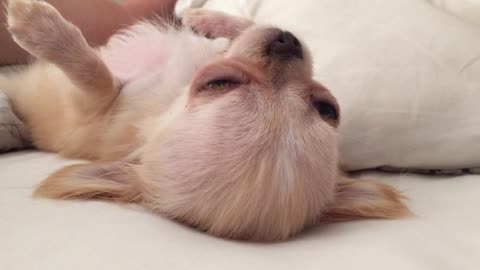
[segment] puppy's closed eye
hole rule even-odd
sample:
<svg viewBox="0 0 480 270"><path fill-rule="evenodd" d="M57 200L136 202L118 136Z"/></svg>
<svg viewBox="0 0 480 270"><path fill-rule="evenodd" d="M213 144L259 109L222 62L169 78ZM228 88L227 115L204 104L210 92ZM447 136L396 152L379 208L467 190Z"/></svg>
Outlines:
<svg viewBox="0 0 480 270"><path fill-rule="evenodd" d="M215 79L208 82L202 89L203 91L208 90L232 90L239 86L241 83L235 80L227 78L223 78L221 79Z"/></svg>
<svg viewBox="0 0 480 270"><path fill-rule="evenodd" d="M250 81L249 75L244 71L241 65L240 66L228 61L221 61L209 65L199 72L192 85L192 89L194 93L204 93L209 95L212 94L224 93L233 90L249 83Z"/></svg>

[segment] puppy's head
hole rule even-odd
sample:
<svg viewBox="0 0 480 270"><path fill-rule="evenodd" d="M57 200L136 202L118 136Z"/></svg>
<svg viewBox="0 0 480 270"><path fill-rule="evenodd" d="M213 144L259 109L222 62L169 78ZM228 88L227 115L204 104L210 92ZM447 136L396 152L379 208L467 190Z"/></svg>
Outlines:
<svg viewBox="0 0 480 270"><path fill-rule="evenodd" d="M312 66L309 52L294 35L276 28L252 27L235 39L223 57L214 61L200 71L192 81L185 106L168 127L161 132L148 149L156 149L146 153L142 161L145 197L152 208L216 235L245 239L284 239L316 221L333 200L336 181L338 174L337 168L336 127L339 120L339 109L334 98L326 88L312 79Z"/></svg>
<svg viewBox="0 0 480 270"><path fill-rule="evenodd" d="M337 139L336 130L340 113L335 99L327 89L312 79L312 65L309 51L293 34L276 28L252 26L234 40L226 53L198 72L184 98L185 102L179 102L161 123L158 133L148 142L138 165L120 163L110 164L95 164L67 168L55 174L40 187L37 194L57 198L103 198L141 202L155 211L197 227L214 235L239 239L262 240L282 240L321 220L338 220L367 217L396 217L407 211L396 192L388 186L358 181L341 181L337 166Z"/></svg>

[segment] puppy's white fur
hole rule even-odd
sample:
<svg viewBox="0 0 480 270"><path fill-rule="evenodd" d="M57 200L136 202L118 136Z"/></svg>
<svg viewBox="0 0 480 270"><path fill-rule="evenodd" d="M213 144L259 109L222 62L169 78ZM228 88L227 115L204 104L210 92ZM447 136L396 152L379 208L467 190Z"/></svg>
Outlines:
<svg viewBox="0 0 480 270"><path fill-rule="evenodd" d="M255 26L249 21L203 10L190 10L184 15L183 22L201 34L231 39L231 43L203 38L184 28L180 29L147 22L141 23L113 37L107 46L97 51L89 48L77 28L63 19L54 8L43 2L27 0L10 0L8 9L10 30L17 43L38 58L38 62L21 72L0 76L0 88L6 88L15 109L28 126L36 145L43 150L57 152L65 156L89 159L94 163L67 167L55 173L43 182L37 191L37 195L53 198L99 198L139 203L154 211L185 222L215 235L240 239L269 240L285 239L318 222L371 217L398 217L408 213L400 194L388 186L371 182L347 179L337 170L336 119L323 119L311 102L318 100L337 106L335 100L328 90L312 79L312 66L308 51L304 48L304 59L280 60L266 54L267 45L282 31L274 27ZM230 83L217 85L210 82L227 79Z"/></svg>

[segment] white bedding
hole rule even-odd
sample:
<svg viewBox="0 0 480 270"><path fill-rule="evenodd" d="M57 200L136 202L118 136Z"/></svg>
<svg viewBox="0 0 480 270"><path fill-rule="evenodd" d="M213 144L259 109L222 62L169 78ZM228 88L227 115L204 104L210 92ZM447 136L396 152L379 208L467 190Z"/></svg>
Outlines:
<svg viewBox="0 0 480 270"><path fill-rule="evenodd" d="M410 198L409 205L417 216L409 219L389 221L381 220L362 221L331 225L315 228L288 242L272 244L244 243L223 240L211 237L133 206L121 206L112 203L98 202L52 201L32 198L31 194L34 186L53 171L73 162L60 159L55 155L36 152L18 152L0 156L0 270L15 270L114 269L119 270L148 269L210 269L296 269L335 270L339 269L398 270L476 270L480 269L480 216L477 211L480 204L480 176L440 177L429 177L416 175L382 174L364 175L370 178L380 179L401 189ZM229 4L238 6L241 1L253 3L257 0L229 0ZM379 6L387 0L375 1ZM279 11L283 16L287 16L287 11ZM216 2L228 5L226 0Z"/></svg>
<svg viewBox="0 0 480 270"><path fill-rule="evenodd" d="M240 243L213 238L132 206L120 206L112 203L55 201L31 198L32 187L52 171L72 161L64 161L54 155L35 152L22 152L0 156L0 269L5 270L124 269L156 269L211 269L299 269L306 270L310 269L427 270L476 270L480 269L480 216L477 209L480 204L480 176L437 178L403 175L387 175L375 176L403 190L410 198L409 205L418 216L410 219L390 221L378 220L352 222L319 227L303 234L298 238L284 243L270 244Z"/></svg>

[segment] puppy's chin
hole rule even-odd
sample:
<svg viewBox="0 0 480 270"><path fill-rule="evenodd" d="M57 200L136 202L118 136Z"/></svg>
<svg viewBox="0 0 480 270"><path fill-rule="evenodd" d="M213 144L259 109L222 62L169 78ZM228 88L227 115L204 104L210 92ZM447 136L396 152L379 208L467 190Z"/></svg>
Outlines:
<svg viewBox="0 0 480 270"><path fill-rule="evenodd" d="M283 240L316 222L334 197L335 183L337 176L336 163L335 134L332 128L323 122L308 128L300 124L276 122L269 112L262 112L232 95L184 113L166 131L151 142L143 158L140 173L142 177L144 199L150 208L217 236L239 239L258 240Z"/></svg>

